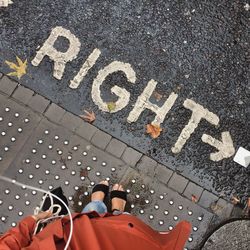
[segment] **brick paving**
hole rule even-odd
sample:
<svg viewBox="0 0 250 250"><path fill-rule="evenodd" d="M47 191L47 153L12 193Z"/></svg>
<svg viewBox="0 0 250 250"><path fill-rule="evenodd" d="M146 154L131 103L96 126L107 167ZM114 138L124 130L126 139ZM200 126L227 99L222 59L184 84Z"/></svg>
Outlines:
<svg viewBox="0 0 250 250"><path fill-rule="evenodd" d="M190 181L167 167L160 164L154 160L128 146L122 142L70 113L43 97L24 87L7 77L0 74L0 164L0 173L15 179L21 182L51 190L61 185L69 201L72 211L80 211L87 201L92 187L102 179L107 179L112 184L119 182L126 186L129 198L127 209L157 230L163 231L170 230L182 219L192 222L193 230L185 249L196 249L209 229L211 221L215 218L219 220L230 218L233 209L233 205ZM0 182L1 191L0 196L0 232L4 231L11 226L15 226L18 221L24 216L32 213L33 209L39 204L42 195L8 184ZM192 196L196 197L197 203L191 201Z"/></svg>

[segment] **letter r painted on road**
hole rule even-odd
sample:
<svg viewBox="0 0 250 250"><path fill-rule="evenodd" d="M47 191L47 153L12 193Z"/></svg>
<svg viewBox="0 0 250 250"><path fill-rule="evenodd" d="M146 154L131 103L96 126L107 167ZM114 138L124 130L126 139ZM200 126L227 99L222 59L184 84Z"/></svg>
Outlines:
<svg viewBox="0 0 250 250"><path fill-rule="evenodd" d="M172 149L171 149L173 153L179 153L187 141L198 126L199 122L200 124L201 119L205 119L206 120L210 123L214 125L218 125L219 123L219 117L215 114L206 109L202 106L189 99L186 99L183 104L185 108L189 109L193 112L192 113L191 117L188 123L183 129L177 141Z"/></svg>
<svg viewBox="0 0 250 250"><path fill-rule="evenodd" d="M80 42L78 38L68 30L62 27L58 26L58 27L53 28L51 34L42 46L37 52L36 56L35 57L31 62L33 66L38 66L41 62L45 56L47 56L52 60L54 61L54 68L53 75L56 79L61 80L65 69L66 63L71 61L76 58L80 50L81 43ZM65 52L58 51L54 46L54 45L56 41L59 37L63 37L67 39L69 42L69 46L67 51Z"/></svg>
<svg viewBox="0 0 250 250"><path fill-rule="evenodd" d="M110 111L108 108L107 103L103 102L101 95L100 87L108 75L119 71L124 72L127 78L129 83L135 83L136 79L136 74L135 72L129 63L125 63L117 61L114 61L99 71L97 77L94 79L92 87L92 92L91 92L94 103L103 111L107 112L114 113L122 109L126 106L128 105L130 98L130 94L126 89L119 87L116 84L115 86L111 88L111 92L115 94L119 97L115 104L115 108Z"/></svg>
<svg viewBox="0 0 250 250"><path fill-rule="evenodd" d="M127 119L129 123L137 121L137 120L142 112L146 109L148 109L152 111L157 114L156 115L154 121L151 123L154 125L158 125L158 126L164 121L165 117L174 104L178 96L178 95L172 92L164 104L160 107L156 105L151 103L149 100L157 84L157 82L153 79L148 82L148 84L141 95L138 98L133 109L130 113Z"/></svg>

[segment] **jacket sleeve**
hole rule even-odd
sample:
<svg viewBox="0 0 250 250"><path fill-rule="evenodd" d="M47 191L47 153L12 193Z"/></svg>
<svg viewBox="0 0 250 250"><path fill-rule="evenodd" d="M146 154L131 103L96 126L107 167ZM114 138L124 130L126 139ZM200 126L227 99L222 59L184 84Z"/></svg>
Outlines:
<svg viewBox="0 0 250 250"><path fill-rule="evenodd" d="M32 234L33 234L36 223L35 219L31 216L24 218L18 225L18 226L7 231L0 239L0 249L3 250L19 250L22 248L27 247L30 243L32 239Z"/></svg>

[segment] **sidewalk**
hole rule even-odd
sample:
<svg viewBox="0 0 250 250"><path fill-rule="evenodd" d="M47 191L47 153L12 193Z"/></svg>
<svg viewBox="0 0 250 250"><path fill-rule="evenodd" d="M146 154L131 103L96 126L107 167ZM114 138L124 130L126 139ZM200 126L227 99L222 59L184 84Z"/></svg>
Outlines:
<svg viewBox="0 0 250 250"><path fill-rule="evenodd" d="M144 155L86 122L46 99L5 76L0 75L0 173L15 179L23 183L51 190L56 187L61 186L67 196L73 211L80 211L89 198L89 194L93 186L102 179L108 179L110 183L121 182L127 189L129 201L127 209L157 230L162 231L170 230L181 220L189 220L193 226L193 230L185 249L197 249L205 234L212 224L230 217L234 208L232 204L197 185L175 172ZM6 183L0 181L0 232L4 232L8 228L15 225L22 217L32 213L34 208L39 204L42 195L35 192ZM192 201L192 194L197 198L197 202Z"/></svg>

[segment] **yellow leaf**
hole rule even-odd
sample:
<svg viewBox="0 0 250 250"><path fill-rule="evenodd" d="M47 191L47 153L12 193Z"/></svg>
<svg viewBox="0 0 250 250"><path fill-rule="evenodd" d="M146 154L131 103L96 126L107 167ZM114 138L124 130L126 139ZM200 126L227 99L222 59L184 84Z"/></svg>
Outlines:
<svg viewBox="0 0 250 250"><path fill-rule="evenodd" d="M108 102L107 105L107 107L109 111L110 112L114 110L115 110L116 106L116 103L112 102Z"/></svg>
<svg viewBox="0 0 250 250"><path fill-rule="evenodd" d="M146 132L150 134L153 139L157 138L160 134L162 130L159 125L147 124L147 130Z"/></svg>
<svg viewBox="0 0 250 250"><path fill-rule="evenodd" d="M16 55L17 64L14 63L6 60L5 62L9 67L9 68L14 70L14 71L7 74L7 75L11 76L15 76L19 79L24 75L26 74L27 64L27 58L24 62L17 56Z"/></svg>

